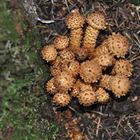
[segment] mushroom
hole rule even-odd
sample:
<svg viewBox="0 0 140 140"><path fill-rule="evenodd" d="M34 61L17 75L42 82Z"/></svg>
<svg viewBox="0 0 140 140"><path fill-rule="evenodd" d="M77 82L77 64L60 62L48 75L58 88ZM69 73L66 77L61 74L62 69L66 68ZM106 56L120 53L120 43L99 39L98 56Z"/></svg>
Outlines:
<svg viewBox="0 0 140 140"><path fill-rule="evenodd" d="M74 54L71 50L67 48L68 49L65 49L59 52L59 55L61 59L61 62L64 63L73 61L75 59L75 55Z"/></svg>
<svg viewBox="0 0 140 140"><path fill-rule="evenodd" d="M125 96L128 92L130 89L131 85L131 81L129 80L130 79L124 76L120 76L116 75L117 76L112 76L110 82L110 87L112 91L115 95L116 97L120 98L121 96Z"/></svg>
<svg viewBox="0 0 140 140"><path fill-rule="evenodd" d="M54 104L61 106L59 107L63 107L69 104L71 100L71 99L70 95L66 92L60 92L56 93L53 97L53 103L56 103Z"/></svg>
<svg viewBox="0 0 140 140"><path fill-rule="evenodd" d="M54 78L50 79L46 84L45 87L47 91L48 92L53 95L58 91L55 85L54 84Z"/></svg>
<svg viewBox="0 0 140 140"><path fill-rule="evenodd" d="M115 61L114 57L112 55L108 54L105 54L101 55L97 57L96 57L94 61L99 63L99 65L100 65L104 68L109 67L107 66L112 66Z"/></svg>
<svg viewBox="0 0 140 140"><path fill-rule="evenodd" d="M61 68L63 69L61 70L68 72L75 77L76 76L78 75L80 65L78 61L74 60L72 61L67 63L63 63Z"/></svg>
<svg viewBox="0 0 140 140"><path fill-rule="evenodd" d="M87 83L94 83L98 81L101 76L102 72L101 66L96 62L91 61L87 60L87 61L81 63L79 73L80 73L80 77Z"/></svg>
<svg viewBox="0 0 140 140"><path fill-rule="evenodd" d="M54 46L55 45L46 45L41 51L42 58L48 62L51 62L55 60L57 56L57 52Z"/></svg>
<svg viewBox="0 0 140 140"><path fill-rule="evenodd" d="M97 101L95 93L93 90L83 90L85 91L81 91L78 97L78 99L81 105L82 104L84 106L90 106L96 102Z"/></svg>
<svg viewBox="0 0 140 140"><path fill-rule="evenodd" d="M101 12L95 12L88 14L88 15L86 20L89 25L88 25L86 29L85 34L83 41L83 47L86 48L93 49L95 48L96 42L99 32L99 30L105 29L106 27L105 15Z"/></svg>
<svg viewBox="0 0 140 140"><path fill-rule="evenodd" d="M63 91L69 90L73 87L75 80L75 78L69 73L64 71L54 77L55 79L55 83L56 87L60 90L65 90Z"/></svg>
<svg viewBox="0 0 140 140"><path fill-rule="evenodd" d="M76 10L72 10L70 14L70 15L67 16L66 21L65 21L68 28L71 29L70 36L70 47L75 48L79 48L80 46L83 32L82 28L85 21L83 16L79 13L79 10L75 9Z"/></svg>
<svg viewBox="0 0 140 140"><path fill-rule="evenodd" d="M108 37L108 48L111 53L115 56L119 58L121 57L124 58L128 51L130 47L129 42L128 44L128 39L124 36L118 33L117 34L113 33L112 35Z"/></svg>
<svg viewBox="0 0 140 140"><path fill-rule="evenodd" d="M116 74L121 76L125 76L129 77L132 76L133 66L130 62L129 60L119 59L121 60L116 61L116 62L113 68L112 73L112 74Z"/></svg>
<svg viewBox="0 0 140 140"><path fill-rule="evenodd" d="M102 88L100 87L96 92L97 102L100 103L104 103L108 102L108 101L110 97L108 93Z"/></svg>
<svg viewBox="0 0 140 140"><path fill-rule="evenodd" d="M68 47L69 43L69 38L66 36L59 35L55 38L54 42L55 48L58 50L62 50Z"/></svg>

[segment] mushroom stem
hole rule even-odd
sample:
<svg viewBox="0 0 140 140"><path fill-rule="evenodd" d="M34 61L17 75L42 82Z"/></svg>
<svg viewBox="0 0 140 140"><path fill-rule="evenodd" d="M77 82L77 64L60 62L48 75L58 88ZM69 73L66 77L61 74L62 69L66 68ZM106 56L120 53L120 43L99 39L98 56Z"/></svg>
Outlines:
<svg viewBox="0 0 140 140"><path fill-rule="evenodd" d="M74 49L76 48L80 48L80 46L82 38L83 31L82 28L79 28L71 30L70 35L70 47Z"/></svg>
<svg viewBox="0 0 140 140"><path fill-rule="evenodd" d="M85 48L94 49L96 44L96 42L99 32L99 30L92 28L94 27L89 26L86 28L85 35L85 36L83 40L83 47Z"/></svg>

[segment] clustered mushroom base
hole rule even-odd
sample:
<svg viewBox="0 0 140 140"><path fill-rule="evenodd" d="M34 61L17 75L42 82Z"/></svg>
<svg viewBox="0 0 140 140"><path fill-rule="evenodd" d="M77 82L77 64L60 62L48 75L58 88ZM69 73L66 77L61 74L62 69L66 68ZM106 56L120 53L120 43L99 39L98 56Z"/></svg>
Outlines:
<svg viewBox="0 0 140 140"><path fill-rule="evenodd" d="M126 37L118 33L114 33L102 42L100 46L96 45L97 38L99 34L100 30L103 30L107 28L107 24L105 20L105 15L101 12L93 12L89 14L85 17L77 10L73 10L66 19L66 24L69 30L70 28L70 33L69 37L61 35L56 36L53 44L47 45L42 49L41 54L43 59L48 62L51 66L51 72L52 78L46 83L46 87L47 93L53 94L53 102L57 105L62 107L68 105L73 97L78 98L80 104L84 106L90 106L96 103L105 103L109 101L110 97L108 91L112 91L116 97L120 98L121 96L125 96L129 91L131 86L131 82L129 78L132 75L133 67L131 63L125 57L131 47L130 46ZM105 72L106 69L112 67L112 72ZM83 26L86 29L84 34Z"/></svg>

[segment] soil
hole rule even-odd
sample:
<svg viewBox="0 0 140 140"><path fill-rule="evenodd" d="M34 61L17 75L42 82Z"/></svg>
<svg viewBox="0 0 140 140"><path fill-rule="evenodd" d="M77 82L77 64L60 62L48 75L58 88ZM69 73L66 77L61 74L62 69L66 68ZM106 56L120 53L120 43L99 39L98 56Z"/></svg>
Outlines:
<svg viewBox="0 0 140 140"><path fill-rule="evenodd" d="M140 140L140 37L139 39L140 33L140 6L132 4L125 1L113 1L111 0L107 1L73 0L63 0L59 2L56 0L46 1L48 0L35 0L34 2L36 10L32 17L39 17L40 20L31 19L31 13L28 12L24 5L28 19L32 22L29 24L35 24L38 32L42 39L41 42L43 46L46 42L49 43L53 41L55 35L60 34L67 34L68 30L66 29L64 21L66 16L68 15L70 11L78 7L85 16L88 12L97 10L102 11L106 14L107 20L109 24L107 30L101 33L105 35L99 38L98 45L105 37L113 32L119 32L129 38L132 45L133 46L129 53L127 57L134 65L134 70L132 78L132 87L130 93L125 97L118 99L112 98L110 102L104 105L94 105L90 107L86 107L80 106L76 99L73 100L71 104L67 107L63 108L57 108L51 103L51 98L48 94L48 101L44 104L40 106L39 112L43 118L49 119L51 121L56 120L61 128L61 133L57 140L66 140L71 138L73 140L82 140L82 136L84 140ZM52 23L46 23L50 21ZM46 65L46 63L43 64Z"/></svg>

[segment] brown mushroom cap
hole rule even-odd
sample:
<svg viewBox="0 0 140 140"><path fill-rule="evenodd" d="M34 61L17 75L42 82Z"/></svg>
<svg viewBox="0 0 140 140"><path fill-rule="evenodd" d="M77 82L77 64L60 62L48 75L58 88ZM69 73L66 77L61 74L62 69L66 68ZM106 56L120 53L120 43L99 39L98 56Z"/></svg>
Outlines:
<svg viewBox="0 0 140 140"><path fill-rule="evenodd" d="M83 91L79 94L78 99L81 105L82 104L84 106L90 106L95 103L97 99L96 98L95 92L92 90L85 90Z"/></svg>
<svg viewBox="0 0 140 140"><path fill-rule="evenodd" d="M54 77L55 79L55 83L56 87L60 90L64 90L65 91L71 89L73 86L75 81L75 77L74 79L73 76L69 73L64 71Z"/></svg>
<svg viewBox="0 0 140 140"><path fill-rule="evenodd" d="M55 104L60 106L63 107L69 104L69 103L71 99L71 96L70 98L69 93L68 95L66 91L66 93L64 92L65 93L60 92L58 93L56 93L53 98L53 101Z"/></svg>
<svg viewBox="0 0 140 140"><path fill-rule="evenodd" d="M58 91L55 85L54 84L54 78L50 79L46 84L45 87L48 93L49 92L50 94L54 94Z"/></svg>
<svg viewBox="0 0 140 140"><path fill-rule="evenodd" d="M125 56L127 53L130 47L128 41L128 39L124 36L120 34L114 34L108 37L108 48L110 52L114 55L119 58L120 57L125 57Z"/></svg>
<svg viewBox="0 0 140 140"><path fill-rule="evenodd" d="M75 58L75 56L73 52L69 49L65 49L61 51L60 50L59 55L62 61L62 63L70 62L74 60Z"/></svg>
<svg viewBox="0 0 140 140"><path fill-rule="evenodd" d="M71 11L70 15L67 16L66 21L65 21L68 28L70 29L74 29L83 27L84 21L85 21L83 16L79 13L79 10L75 9L76 10Z"/></svg>
<svg viewBox="0 0 140 140"><path fill-rule="evenodd" d="M55 45L46 45L41 51L42 58L48 62L53 61L55 60L57 56L57 52L54 46Z"/></svg>
<svg viewBox="0 0 140 140"><path fill-rule="evenodd" d="M61 50L62 50L68 47L69 43L69 38L66 36L59 35L55 38L54 42L55 46L56 49Z"/></svg>
<svg viewBox="0 0 140 140"><path fill-rule="evenodd" d="M110 83L110 86L112 91L115 95L115 96L119 98L121 96L125 96L128 92L130 90L131 84L131 80L130 82L129 78L123 76L119 76L115 75L117 76L112 76Z"/></svg>
<svg viewBox="0 0 140 140"><path fill-rule="evenodd" d="M89 83L93 83L97 82L97 80L101 77L102 71L101 67L98 63L91 61L87 61L89 60L86 61L82 63L81 64L79 74L80 72L80 76L85 82Z"/></svg>
<svg viewBox="0 0 140 140"><path fill-rule="evenodd" d="M110 96L109 95L103 88L100 88L96 91L96 95L98 103L105 103L109 100Z"/></svg>
<svg viewBox="0 0 140 140"><path fill-rule="evenodd" d="M115 74L122 76L128 76L126 77L132 76L133 66L130 62L131 61L121 59L117 61L116 62L113 68L112 73Z"/></svg>
<svg viewBox="0 0 140 140"><path fill-rule="evenodd" d="M107 28L106 27L106 22L104 13L100 12L95 12L88 14L87 19L87 23L94 28L98 29L99 30Z"/></svg>
<svg viewBox="0 0 140 140"><path fill-rule="evenodd" d="M109 75L105 75L107 74L103 75L102 74L100 82L100 86L108 90L110 90L110 88L111 76Z"/></svg>
<svg viewBox="0 0 140 140"><path fill-rule="evenodd" d="M105 67L113 65L113 64L115 61L114 57L112 55L108 54L105 54L101 55L95 58L95 59L101 66Z"/></svg>
<svg viewBox="0 0 140 140"><path fill-rule="evenodd" d="M78 61L74 60L73 61L66 63L62 64L62 70L63 70L70 73L70 74L74 76L74 77L78 75L80 65Z"/></svg>

